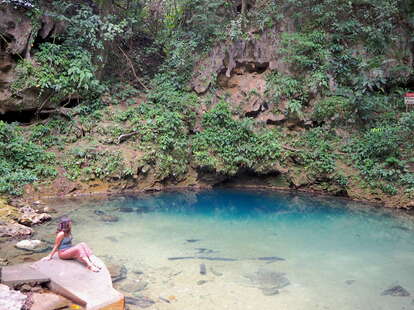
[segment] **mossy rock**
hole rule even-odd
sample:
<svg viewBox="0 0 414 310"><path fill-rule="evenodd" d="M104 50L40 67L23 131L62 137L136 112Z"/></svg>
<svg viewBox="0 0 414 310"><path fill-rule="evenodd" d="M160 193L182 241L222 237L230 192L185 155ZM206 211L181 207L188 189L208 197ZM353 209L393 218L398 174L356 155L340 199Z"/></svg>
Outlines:
<svg viewBox="0 0 414 310"><path fill-rule="evenodd" d="M0 221L4 221L8 222L12 221L17 220L20 216L21 215L19 211L16 207L10 206L4 199L0 199Z"/></svg>

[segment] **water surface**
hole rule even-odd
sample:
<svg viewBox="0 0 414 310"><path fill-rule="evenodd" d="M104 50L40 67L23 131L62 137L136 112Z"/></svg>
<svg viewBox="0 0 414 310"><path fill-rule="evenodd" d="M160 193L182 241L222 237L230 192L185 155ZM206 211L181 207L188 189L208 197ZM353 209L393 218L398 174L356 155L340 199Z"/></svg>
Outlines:
<svg viewBox="0 0 414 310"><path fill-rule="evenodd" d="M228 190L224 189L198 192L168 192L135 196L117 197L110 200L61 202L55 207L73 218L75 240L89 243L97 255L104 257L107 261L126 265L129 278L116 284L118 288L125 287L125 281L144 281L149 283L144 291L126 293L131 296L148 296L157 302L150 309L271 309L302 310L325 309L374 310L414 309L414 222L408 217L401 217L389 211L340 199L266 191ZM398 283L410 293L410 297L381 296L384 290ZM54 223L43 227L39 235L45 238L53 238ZM200 275L200 263L205 265L207 274ZM109 216L119 217L117 222L105 222ZM159 300L160 296L171 303Z"/></svg>

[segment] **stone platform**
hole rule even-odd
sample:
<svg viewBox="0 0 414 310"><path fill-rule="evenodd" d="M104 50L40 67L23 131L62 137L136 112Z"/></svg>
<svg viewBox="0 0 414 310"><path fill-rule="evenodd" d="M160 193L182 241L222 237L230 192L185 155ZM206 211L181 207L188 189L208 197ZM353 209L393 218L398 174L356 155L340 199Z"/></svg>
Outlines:
<svg viewBox="0 0 414 310"><path fill-rule="evenodd" d="M95 260L99 262L102 269L98 272L92 272L78 262L73 260L61 260L58 258L46 261L39 261L34 263L3 267L1 271L1 283L11 286L21 283L34 282L47 282L51 291L63 296L84 307L88 310L124 310L124 296L113 288L111 278L109 272L103 263L95 256Z"/></svg>

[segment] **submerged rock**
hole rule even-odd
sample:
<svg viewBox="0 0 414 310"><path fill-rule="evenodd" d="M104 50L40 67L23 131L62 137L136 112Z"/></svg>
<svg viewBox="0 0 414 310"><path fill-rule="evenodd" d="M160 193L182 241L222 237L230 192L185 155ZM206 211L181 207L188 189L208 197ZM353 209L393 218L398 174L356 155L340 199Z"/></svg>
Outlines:
<svg viewBox="0 0 414 310"><path fill-rule="evenodd" d="M268 296L278 294L280 289L285 287L289 285L290 281L286 278L284 273L278 272L273 271L261 268L255 272L250 274L246 274L245 277L250 280L250 284L262 290L263 294Z"/></svg>
<svg viewBox="0 0 414 310"><path fill-rule="evenodd" d="M115 222L119 221L119 218L117 216L111 215L103 215L101 216L100 217L101 221L106 222Z"/></svg>
<svg viewBox="0 0 414 310"><path fill-rule="evenodd" d="M406 289L399 285L395 285L385 290L381 293L381 296L387 296L385 295L394 296L405 297L410 296L410 294Z"/></svg>
<svg viewBox="0 0 414 310"><path fill-rule="evenodd" d="M274 295L279 294L279 289L275 287L271 287L269 288L262 288L261 290L265 296L270 296Z"/></svg>
<svg viewBox="0 0 414 310"><path fill-rule="evenodd" d="M125 297L125 303L131 305L136 305L142 308L147 308L155 304L155 302L149 298L144 296L140 297Z"/></svg>
<svg viewBox="0 0 414 310"><path fill-rule="evenodd" d="M106 264L106 266L109 272L113 283L117 282L126 278L128 272L127 268L123 265L110 264Z"/></svg>
<svg viewBox="0 0 414 310"><path fill-rule="evenodd" d="M16 248L24 250L34 250L42 245L42 241L38 240L21 240L23 241L19 241L15 246Z"/></svg>
<svg viewBox="0 0 414 310"><path fill-rule="evenodd" d="M126 280L120 287L120 289L126 292L131 293L135 292L139 292L146 289L148 285L148 282L144 281L138 281L130 280Z"/></svg>
<svg viewBox="0 0 414 310"><path fill-rule="evenodd" d="M8 286L1 284L0 285L0 309L15 310L20 310L23 306L27 297L27 296L23 294L18 291L10 290Z"/></svg>

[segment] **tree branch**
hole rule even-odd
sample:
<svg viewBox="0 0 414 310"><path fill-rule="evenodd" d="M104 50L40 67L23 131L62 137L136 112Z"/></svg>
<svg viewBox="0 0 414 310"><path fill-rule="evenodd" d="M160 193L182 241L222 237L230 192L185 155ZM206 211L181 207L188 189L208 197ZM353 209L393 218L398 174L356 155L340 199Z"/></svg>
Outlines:
<svg viewBox="0 0 414 310"><path fill-rule="evenodd" d="M123 134L118 137L118 140L117 144L119 144L124 140L139 133L138 131L135 131L127 134Z"/></svg>
<svg viewBox="0 0 414 310"><path fill-rule="evenodd" d="M122 53L126 59L129 64L133 74L135 78L141 86L148 90L148 89L144 84L138 77L136 73L132 62L125 52L118 46L117 46L118 48Z"/></svg>

